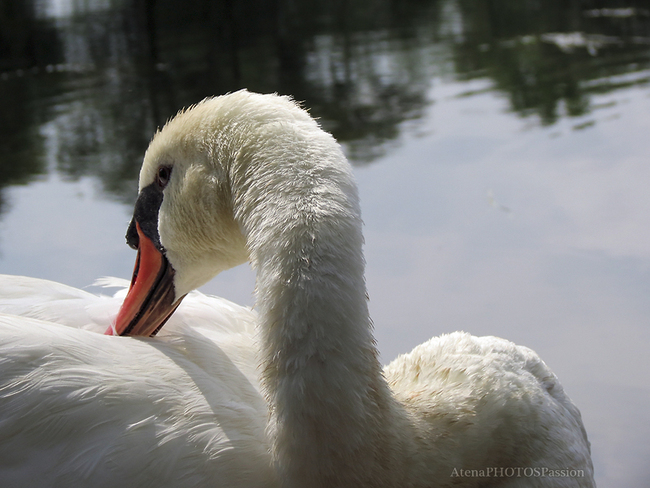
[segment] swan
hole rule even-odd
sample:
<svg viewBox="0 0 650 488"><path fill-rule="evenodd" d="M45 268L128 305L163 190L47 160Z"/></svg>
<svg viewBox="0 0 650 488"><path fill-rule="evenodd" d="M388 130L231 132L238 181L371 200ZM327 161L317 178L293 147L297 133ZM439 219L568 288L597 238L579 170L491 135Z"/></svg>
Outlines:
<svg viewBox="0 0 650 488"><path fill-rule="evenodd" d="M589 444L579 412L545 363L531 350L502 339L455 332L429 340L381 368L367 307L360 209L352 171L338 144L307 112L289 98L241 91L205 100L173 117L153 138L144 157L133 218L127 230L127 243L138 251L131 284L111 296L97 296L62 285L24 277L0 277L0 486L102 486L337 487L595 487ZM248 260L257 273L255 311L193 291L220 272Z"/></svg>

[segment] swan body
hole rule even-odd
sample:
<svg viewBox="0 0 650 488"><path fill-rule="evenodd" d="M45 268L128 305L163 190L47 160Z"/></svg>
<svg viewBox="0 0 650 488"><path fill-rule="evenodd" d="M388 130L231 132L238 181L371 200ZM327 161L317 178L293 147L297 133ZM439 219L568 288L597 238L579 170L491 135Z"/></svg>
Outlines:
<svg viewBox="0 0 650 488"><path fill-rule="evenodd" d="M113 320L125 293L120 291L115 297L98 296L49 281L0 275L0 487L118 486L161 487L266 487L277 486L270 468L266 430L267 407L260 393L255 366L255 352L252 341L256 314L247 308L195 292L186 298L186 302L155 341L110 337L101 334Z"/></svg>
<svg viewBox="0 0 650 488"><path fill-rule="evenodd" d="M434 338L382 368L379 363L367 310L360 211L352 172L337 143L308 114L288 98L242 91L205 101L177 115L151 140L140 175L140 191L126 241L138 251L134 276L126 296L100 297L38 280L13 278L21 290L0 297L0 382L0 485L23 486L26 480L39 479L38 486L89 485L268 487L594 487L588 440L579 413L552 372L533 351L492 336L479 338L460 332ZM193 291L220 271L249 260L257 273L255 312ZM164 325L157 338L112 337L116 335L153 335ZM5 278L0 287L12 288L12 278Z"/></svg>

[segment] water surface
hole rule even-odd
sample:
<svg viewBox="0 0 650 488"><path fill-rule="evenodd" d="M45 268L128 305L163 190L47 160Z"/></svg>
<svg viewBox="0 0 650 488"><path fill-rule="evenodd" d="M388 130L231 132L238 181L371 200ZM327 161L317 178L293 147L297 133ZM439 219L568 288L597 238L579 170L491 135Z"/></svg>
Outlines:
<svg viewBox="0 0 650 488"><path fill-rule="evenodd" d="M1 272L41 277L84 288L104 274L129 278L135 255L123 242L137 188L137 175L142 155L153 132L180 108L208 96L242 88L295 95L341 141L354 166L360 188L365 224L368 289L379 347L386 362L432 336L456 330L507 338L536 350L553 369L580 410L590 436L598 485L635 488L650 485L650 413L649 346L650 286L650 11L640 2L604 6L599 2L460 1L284 2L187 2L181 10L173 0L70 2L17 2L13 30L3 29L0 53L0 268ZM221 275L203 289L241 303L253 304L254 274L244 265Z"/></svg>

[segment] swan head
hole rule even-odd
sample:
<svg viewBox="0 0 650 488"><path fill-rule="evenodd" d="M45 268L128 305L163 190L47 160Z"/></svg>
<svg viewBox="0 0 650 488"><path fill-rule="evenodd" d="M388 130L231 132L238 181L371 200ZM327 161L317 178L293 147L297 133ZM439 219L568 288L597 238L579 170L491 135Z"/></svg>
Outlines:
<svg viewBox="0 0 650 488"><path fill-rule="evenodd" d="M340 153L334 158L348 167L337 143L301 108L287 97L256 94L244 90L227 95L207 99L175 116L153 138L146 152L139 178L139 192L132 220L127 231L127 243L138 251L131 286L114 324L106 334L125 335L154 335L173 312L187 293L205 283L222 271L251 260L251 242L256 240L254 228L266 227L255 221L253 206L259 206L260 200L272 201L265 193L277 178L284 178L293 160L305 161L305 151L313 153L320 145L323 153Z"/></svg>

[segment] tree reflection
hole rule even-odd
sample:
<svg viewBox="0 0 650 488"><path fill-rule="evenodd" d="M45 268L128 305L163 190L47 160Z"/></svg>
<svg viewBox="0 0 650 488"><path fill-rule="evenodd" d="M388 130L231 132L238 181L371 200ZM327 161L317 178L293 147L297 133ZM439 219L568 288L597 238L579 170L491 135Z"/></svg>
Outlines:
<svg viewBox="0 0 650 488"><path fill-rule="evenodd" d="M345 146L354 164L371 162L397 139L404 121L419 118L429 102L427 95L433 74L445 70L438 65L451 62L459 79L490 78L496 89L507 94L512 111L523 116L537 115L543 124L552 124L560 117L587 114L592 94L618 88L621 83L645 83L648 77L615 81L611 76L649 69L650 14L640 2L631 1L604 9L599 1L519 0L224 0L115 0L111 2L71 1L56 4L69 7L69 15L54 16L44 0L4 0L0 5L0 187L25 182L46 171L48 163L69 179L89 175L98 178L107 194L126 202L132 202L140 161L151 134L179 109L208 96L245 87L255 91L289 94L302 101Z"/></svg>
<svg viewBox="0 0 650 488"><path fill-rule="evenodd" d="M603 84L588 83L597 80L604 80L619 73L644 70L650 68L650 15L645 2L627 1L616 8L616 2L610 2L607 9L602 8L601 2L577 0L564 1L546 0L527 2L516 0L459 0L458 4L462 14L465 38L455 44L455 57L458 74L466 78L489 77L494 81L496 88L508 94L512 110L522 115L537 114L544 125L554 124L562 114L560 107L564 107L568 116L579 116L588 112L590 95L602 89Z"/></svg>
<svg viewBox="0 0 650 488"><path fill-rule="evenodd" d="M378 143L394 138L398 134L397 124L406 119L420 115L428 82L422 63L395 63L395 58L408 57L419 41L423 44L430 40L416 37L415 30L419 27L431 29L438 2L409 0L394 2L384 0L323 2L298 0L196 2L184 9L179 22L178 0L158 0L155 10L155 33L148 36L156 41L156 58L166 74L165 86L157 85L157 94L165 93L171 113L204 97L245 87L256 91L289 94L306 104L342 142L354 141L355 149L352 153L353 160L371 160ZM383 66L388 61L396 70L386 70Z"/></svg>

